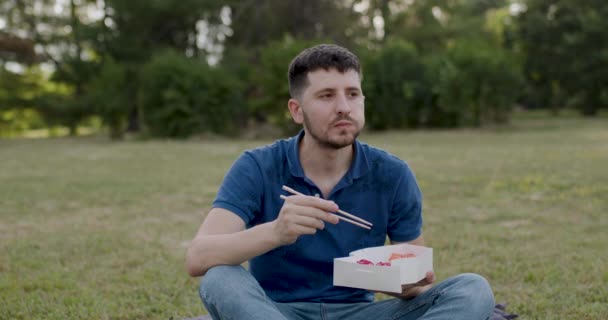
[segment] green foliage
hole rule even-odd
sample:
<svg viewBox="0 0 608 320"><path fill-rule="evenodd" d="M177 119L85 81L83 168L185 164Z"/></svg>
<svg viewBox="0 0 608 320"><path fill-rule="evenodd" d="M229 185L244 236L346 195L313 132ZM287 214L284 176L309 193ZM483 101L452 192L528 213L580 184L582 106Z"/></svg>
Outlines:
<svg viewBox="0 0 608 320"><path fill-rule="evenodd" d="M0 137L7 137L16 136L28 130L43 128L46 124L37 111L29 108L16 109L0 110Z"/></svg>
<svg viewBox="0 0 608 320"><path fill-rule="evenodd" d="M197 53L196 42L196 23L202 19L217 20L217 12L222 5L221 1L217 0L157 0L153 1L145 0L106 0L105 5L107 19L112 22L112 26L101 28L105 39L99 45L104 54L113 57L116 61L135 63L147 61L153 54L165 48L173 48L182 52L189 49Z"/></svg>
<svg viewBox="0 0 608 320"><path fill-rule="evenodd" d="M422 124L424 114L429 108L431 101L431 84L428 78L428 71L416 49L409 43L397 40L389 42L379 50L371 52L365 56L363 64L364 72L363 90L366 97L366 120L370 128L378 130L392 128L416 127Z"/></svg>
<svg viewBox="0 0 608 320"><path fill-rule="evenodd" d="M9 109L33 107L33 102L36 96L42 89L42 77L38 71L30 69L26 70L23 74L11 72L0 65L0 110L5 110Z"/></svg>
<svg viewBox="0 0 608 320"><path fill-rule="evenodd" d="M154 56L151 60L143 69L141 77L142 86L141 91L141 100L143 107L143 120L148 130L152 135L159 136L183 138L201 132L210 132L230 135L235 133L238 128L234 120L243 109L241 83L220 68L212 68L206 62L186 57L176 52L169 50Z"/></svg>
<svg viewBox="0 0 608 320"><path fill-rule="evenodd" d="M131 97L136 89L133 85L133 73L129 71L128 66L118 63L108 57L102 65L100 73L92 80L88 88L87 96L83 100L89 103L95 111L101 118L104 124L110 128L110 137L114 139L119 139L123 137L127 114L132 100Z"/></svg>
<svg viewBox="0 0 608 320"><path fill-rule="evenodd" d="M58 69L54 72L49 80L53 82L67 84L75 88L74 93L76 95L83 95L82 87L87 83L89 83L91 78L100 73L100 64L96 61L87 61L77 58L67 56L63 58L62 64L58 66Z"/></svg>
<svg viewBox="0 0 608 320"><path fill-rule="evenodd" d="M94 113L94 112L85 99L72 95L68 95L57 92L45 92L36 97L36 109L43 118L48 127L59 126L65 126L69 128L71 135L75 135L77 127L83 120Z"/></svg>
<svg viewBox="0 0 608 320"><path fill-rule="evenodd" d="M444 49L451 43L460 39L480 38L488 42L500 42L500 36L496 32L497 24L490 28L488 24L496 19L494 11L508 8L507 0L436 0L432 1L413 1L406 5L400 4L396 1L371 1L382 4L389 9L391 4L402 9L393 10L382 10L385 14L384 18L385 22L385 41L396 38L405 40L414 44L421 54L433 54Z"/></svg>
<svg viewBox="0 0 608 320"><path fill-rule="evenodd" d="M327 0L292 1L276 0L266 0L258 2L251 1L229 0L224 2L230 7L233 18L230 27L233 31L230 37L226 39L226 45L229 50L240 47L247 47L253 50L270 45L274 42L281 42L287 37L308 41L317 41L321 39L330 39L335 42L352 47L357 36L366 33L369 27L361 28L360 16L352 10L352 7L343 1Z"/></svg>
<svg viewBox="0 0 608 320"><path fill-rule="evenodd" d="M436 89L439 95L438 104L439 112L434 115L436 117L444 115L446 119L437 121L442 125L453 126L480 126L485 123L503 123L507 121L512 106L516 101L521 82L519 68L515 60L503 51L482 43L476 42L461 41L447 51L442 63L436 64L437 72Z"/></svg>
<svg viewBox="0 0 608 320"><path fill-rule="evenodd" d="M389 42L380 50L371 52L365 63L364 91L366 96L367 120L372 129L435 127L479 126L485 123L502 123L507 121L510 109L517 97L517 91L521 83L518 65L514 59L502 51L482 42L459 41L456 45L444 52L423 58L411 44L397 40Z"/></svg>
<svg viewBox="0 0 608 320"><path fill-rule="evenodd" d="M48 127L59 126L65 126L69 128L71 134L75 134L78 123L93 113L84 102L78 99L67 86L46 80L38 68L33 67L25 69L22 74L14 73L4 69L0 69L0 113L4 110L0 124L3 135L12 135L18 132L40 128L42 123Z"/></svg>
<svg viewBox="0 0 608 320"><path fill-rule="evenodd" d="M512 101L541 108L576 106L585 114L592 115L608 105L608 42L607 31L608 2L601 0L526 0L517 17L512 11L523 1L495 0L438 0L434 1L356 0L351 1L315 0L300 2L276 0L261 1L212 0L52 1L9 1L0 5L0 21L4 21L0 41L0 110L34 109L49 126L67 126L74 129L91 114L100 116L114 139L148 124L151 134L158 136L187 136L200 130L226 134L252 123L264 123L289 133L297 130L287 111L287 66L295 54L305 47L324 42L341 44L361 54L361 48L370 51L363 54L368 122L372 129L467 126L506 121ZM181 53L171 56L176 65L157 72L163 78L158 80L142 77L143 67L150 73L150 58L163 55L166 48ZM19 63L27 70L23 75L10 73L4 67L6 63ZM51 75L31 74L43 62L54 67ZM517 91L520 69L525 73L526 86ZM221 67L208 67L202 60L219 62ZM516 53L524 68L511 57ZM174 81L170 73L184 75ZM65 86L66 90L56 90L55 86ZM198 82L207 89L198 90Z"/></svg>
<svg viewBox="0 0 608 320"><path fill-rule="evenodd" d="M291 61L299 52L308 47L313 45L313 42L300 41L287 37L281 41L275 41L262 48L260 54L260 62L252 70L253 72L250 77L250 83L253 87L251 99L251 112L257 119L261 119L279 127L286 133L293 133L300 128L294 124L287 108L287 102L290 98L288 83L288 67Z"/></svg>
<svg viewBox="0 0 608 320"><path fill-rule="evenodd" d="M584 115L596 115L600 108L608 106L608 102L602 97L607 94L608 72L605 67L608 63L608 22L605 18L608 14L608 2L601 0L582 1L568 0L530 0L526 2L527 10L518 17L518 37L525 56L526 78L530 86L530 92L528 99L545 105L549 104L553 106L570 102L580 109ZM563 97L572 97L564 102Z"/></svg>

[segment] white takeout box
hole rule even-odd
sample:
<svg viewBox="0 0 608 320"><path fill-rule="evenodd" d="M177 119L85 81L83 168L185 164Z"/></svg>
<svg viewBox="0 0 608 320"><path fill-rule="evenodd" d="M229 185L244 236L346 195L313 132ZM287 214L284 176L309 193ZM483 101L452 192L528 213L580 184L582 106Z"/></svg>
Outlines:
<svg viewBox="0 0 608 320"><path fill-rule="evenodd" d="M333 282L334 286L343 286L378 291L401 293L403 284L410 284L415 283L423 279L428 271L433 271L433 248L407 244L396 244L398 245L383 246L366 248L351 252L349 257L335 258L334 265ZM415 257L392 260L390 266L377 266L376 263L381 262L387 262L392 253L404 254L413 253ZM374 265L366 265L356 263L361 259L366 259L374 262Z"/></svg>

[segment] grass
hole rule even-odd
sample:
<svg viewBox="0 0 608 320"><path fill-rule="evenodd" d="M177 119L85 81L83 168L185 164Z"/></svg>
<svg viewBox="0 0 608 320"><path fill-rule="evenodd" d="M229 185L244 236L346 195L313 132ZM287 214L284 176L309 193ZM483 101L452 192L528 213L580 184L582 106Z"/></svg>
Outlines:
<svg viewBox="0 0 608 320"><path fill-rule="evenodd" d="M182 267L185 248L207 211L225 172L241 151L270 141L221 140L176 142L162 141L110 143L101 137L0 141L0 319L180 319L205 313L197 294L198 280L189 278ZM584 119L569 116L557 118L519 116L509 127L477 130L394 132L363 135L362 140L387 150L407 160L415 172L424 194L425 239L435 250L435 269L440 280L461 272L477 272L489 279L498 301L509 303L508 310L519 313L523 319L604 319L608 311L608 167L608 118Z"/></svg>

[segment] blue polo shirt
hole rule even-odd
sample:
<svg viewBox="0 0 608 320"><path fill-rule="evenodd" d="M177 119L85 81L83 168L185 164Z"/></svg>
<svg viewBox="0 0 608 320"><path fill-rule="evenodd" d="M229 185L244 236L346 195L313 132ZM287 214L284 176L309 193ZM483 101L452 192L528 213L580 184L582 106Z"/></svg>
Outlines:
<svg viewBox="0 0 608 320"><path fill-rule="evenodd" d="M403 242L413 240L421 234L422 223L421 210L421 193L412 172L405 162L386 152L356 141L354 156L350 169L334 188L327 199L334 201L343 210L371 222L373 226L370 231L342 221L335 225L326 223L325 228L312 235L301 236L295 243L277 248L252 259L249 263L250 271L270 298L277 302L293 302L300 301L333 303L366 302L373 300L373 294L366 290L333 286L333 258L348 256L351 251L368 247L384 245L387 236L394 241ZM226 175L212 207L227 209L242 218L248 228L275 220L283 204L280 194L290 195L281 188L286 185L304 194L311 195L322 194L319 188L305 175L299 159L298 143L304 134L303 130L297 136L262 147L244 152L236 161Z"/></svg>

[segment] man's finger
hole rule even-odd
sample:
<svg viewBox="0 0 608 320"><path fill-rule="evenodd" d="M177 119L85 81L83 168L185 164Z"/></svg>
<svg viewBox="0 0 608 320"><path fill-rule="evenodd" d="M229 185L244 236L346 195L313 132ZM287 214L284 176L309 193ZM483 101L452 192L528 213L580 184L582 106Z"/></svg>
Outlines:
<svg viewBox="0 0 608 320"><path fill-rule="evenodd" d="M314 234L318 231L317 230L316 228L307 227L299 225L296 225L295 229L296 229L298 234L303 235L307 234L310 235Z"/></svg>
<svg viewBox="0 0 608 320"><path fill-rule="evenodd" d="M324 224L322 220L313 217L301 215L299 215L293 218L293 222L301 226L323 230L325 225Z"/></svg>
<svg viewBox="0 0 608 320"><path fill-rule="evenodd" d="M307 205L293 202L292 205L295 213L299 215L312 217L320 220L335 224L338 221L336 216L324 210L317 207ZM297 197L296 195L292 197ZM325 201L327 200L322 200Z"/></svg>
<svg viewBox="0 0 608 320"><path fill-rule="evenodd" d="M416 283L416 286L425 286L433 283L435 279L434 278L434 273L432 272L427 272L425 278Z"/></svg>
<svg viewBox="0 0 608 320"><path fill-rule="evenodd" d="M303 206L314 207L319 209L323 211L331 212L335 212L339 209L336 203L332 201L323 199L319 197L300 195L286 196L286 201L290 201L291 203Z"/></svg>

